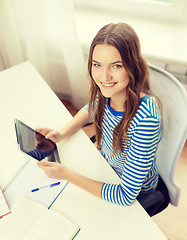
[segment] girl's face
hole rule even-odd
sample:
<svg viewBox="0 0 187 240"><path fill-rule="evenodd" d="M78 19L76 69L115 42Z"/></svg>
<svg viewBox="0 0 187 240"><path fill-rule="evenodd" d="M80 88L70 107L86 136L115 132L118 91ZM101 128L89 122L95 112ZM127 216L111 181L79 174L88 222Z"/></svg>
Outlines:
<svg viewBox="0 0 187 240"><path fill-rule="evenodd" d="M93 52L92 61L92 76L96 84L97 84L101 91L104 97L109 98L110 98L110 104L113 104L114 108L118 111L120 107L124 106L124 103L126 99L126 89L129 82L129 77L123 65L121 56L118 50L114 47L110 45L104 44L100 44L96 45Z"/></svg>

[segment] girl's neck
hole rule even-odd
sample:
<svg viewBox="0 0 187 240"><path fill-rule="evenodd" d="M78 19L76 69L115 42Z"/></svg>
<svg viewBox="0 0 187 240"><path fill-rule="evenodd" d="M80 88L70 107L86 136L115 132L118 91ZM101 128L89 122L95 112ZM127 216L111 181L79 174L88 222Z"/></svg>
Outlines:
<svg viewBox="0 0 187 240"><path fill-rule="evenodd" d="M123 112L127 109L125 109L126 107L125 108L126 97L122 99L121 100L113 98L110 98L109 103L110 106L114 111ZM140 99L146 95L144 92L140 92L139 96L140 98Z"/></svg>
<svg viewBox="0 0 187 240"><path fill-rule="evenodd" d="M123 112L125 111L125 103L126 99L122 101L115 101L115 100L110 98L109 103L110 106L114 111Z"/></svg>

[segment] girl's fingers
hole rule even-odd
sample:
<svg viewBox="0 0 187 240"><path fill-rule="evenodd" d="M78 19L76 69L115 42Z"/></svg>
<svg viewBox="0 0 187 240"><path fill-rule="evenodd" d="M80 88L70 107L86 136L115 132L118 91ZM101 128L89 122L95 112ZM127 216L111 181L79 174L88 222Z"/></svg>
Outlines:
<svg viewBox="0 0 187 240"><path fill-rule="evenodd" d="M42 168L45 167L52 167L53 166L51 162L43 161L39 162L37 162L37 165Z"/></svg>
<svg viewBox="0 0 187 240"><path fill-rule="evenodd" d="M52 130L53 129L43 128L35 128L35 130L45 136L51 132Z"/></svg>

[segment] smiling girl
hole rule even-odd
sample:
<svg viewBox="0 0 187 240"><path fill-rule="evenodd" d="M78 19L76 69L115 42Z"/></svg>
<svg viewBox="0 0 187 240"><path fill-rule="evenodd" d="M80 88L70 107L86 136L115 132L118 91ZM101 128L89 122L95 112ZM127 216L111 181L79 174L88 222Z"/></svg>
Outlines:
<svg viewBox="0 0 187 240"><path fill-rule="evenodd" d="M156 190L158 179L158 172L156 166L156 152L161 136L161 117L157 101L150 89L149 81L148 68L146 63L142 57L139 40L134 30L128 25L123 22L118 24L109 24L103 27L97 34L91 44L88 63L88 69L91 81L91 94L89 104L82 108L70 122L62 129L58 131L44 128L37 130L53 141L58 142L71 135L86 124L92 121L95 127L97 147L108 163L109 163L120 178L120 184L109 184L95 181L80 175L66 168L61 164L45 162L37 163L44 170L48 177L52 177L61 179L65 179L99 197L110 202L125 206L131 205L134 200L141 194L151 193Z"/></svg>

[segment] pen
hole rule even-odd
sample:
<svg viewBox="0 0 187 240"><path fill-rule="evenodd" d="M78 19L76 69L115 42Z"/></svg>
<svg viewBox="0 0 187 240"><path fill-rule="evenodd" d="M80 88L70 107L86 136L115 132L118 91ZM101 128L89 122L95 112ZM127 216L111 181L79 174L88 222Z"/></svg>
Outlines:
<svg viewBox="0 0 187 240"><path fill-rule="evenodd" d="M60 184L60 182L58 182L48 185L38 188L33 189L29 192L35 192L40 190L44 188L48 188L47 187L51 188Z"/></svg>

